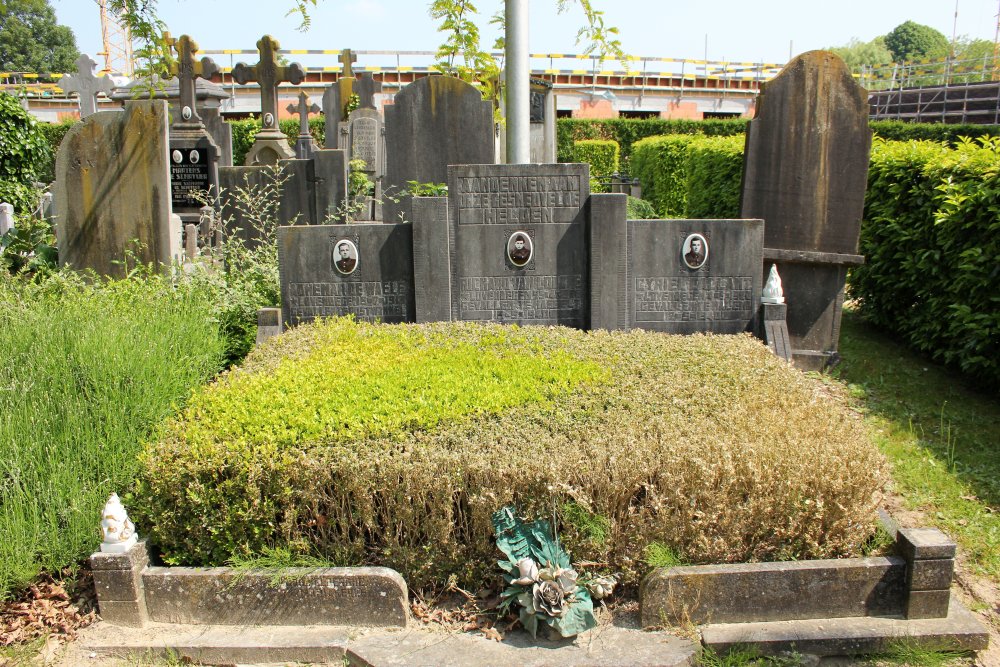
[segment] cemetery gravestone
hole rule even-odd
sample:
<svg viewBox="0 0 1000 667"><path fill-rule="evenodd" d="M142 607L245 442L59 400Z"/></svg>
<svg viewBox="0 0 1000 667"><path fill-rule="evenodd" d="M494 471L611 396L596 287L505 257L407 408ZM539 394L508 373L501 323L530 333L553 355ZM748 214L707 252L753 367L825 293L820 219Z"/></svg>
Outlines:
<svg viewBox="0 0 1000 667"><path fill-rule="evenodd" d="M218 166L220 151L202 121L196 106L196 88L195 83L198 78L209 78L218 71L216 64L208 57L196 61L197 45L188 35L183 35L175 43L178 58L171 66L171 74L178 78L180 112L170 129L170 156L172 206L175 213L179 214L185 223L192 223L200 220L202 207L207 202L201 197L216 196L219 181Z"/></svg>
<svg viewBox="0 0 1000 667"><path fill-rule="evenodd" d="M229 236L237 237L250 246L256 245L261 237L261 226L276 227L280 225L312 225L317 221L316 212L315 161L311 160L288 159L279 161L275 165L248 167L229 167L220 169L221 213ZM248 207L244 202L248 197L258 201L258 207Z"/></svg>
<svg viewBox="0 0 1000 667"><path fill-rule="evenodd" d="M289 147L285 136L278 126L277 88L280 83L286 81L297 85L305 79L305 72L297 62L283 67L278 60L279 42L270 36L265 34L257 43L260 59L255 67L238 62L232 73L234 80L243 85L254 80L260 85L261 103L261 117L262 129L256 133L254 143L247 154L245 164L249 166L274 164L280 159L293 158L294 154Z"/></svg>
<svg viewBox="0 0 1000 667"><path fill-rule="evenodd" d="M374 197L369 201L357 202L362 207L357 219L366 220L377 220L382 219L381 203L382 199L382 185L385 173L385 164L384 127L381 117L374 104L374 95L381 90L381 84L368 72L355 81L355 89L359 97L359 107L349 114L347 122L341 124L341 135L346 137L345 147L349 147L351 161L359 160L365 163L362 170L374 185Z"/></svg>
<svg viewBox="0 0 1000 667"><path fill-rule="evenodd" d="M299 134L296 141L295 156L299 159L309 159L318 148L315 143L310 132L309 121L309 113L318 113L321 109L315 104L310 104L309 98L304 92L300 92L297 104L290 104L286 110L291 114L299 116Z"/></svg>
<svg viewBox="0 0 1000 667"><path fill-rule="evenodd" d="M494 123L491 102L483 100L477 88L456 78L444 76L429 76L418 80L402 89L395 97L394 104L385 108L385 132L386 166L385 191L388 196L396 196L406 191L408 180L420 183L447 183L449 165L492 164L496 162ZM398 202L387 201L384 206L384 220L397 221L401 213L407 220L412 219L410 197Z"/></svg>
<svg viewBox="0 0 1000 667"><path fill-rule="evenodd" d="M97 109L96 96L100 93L110 96L115 86L110 76L95 77L94 73L97 63L84 53L76 60L77 70L75 74L65 76L60 79L59 86L66 93L77 93L79 99L81 118L85 118L95 113Z"/></svg>
<svg viewBox="0 0 1000 667"><path fill-rule="evenodd" d="M782 277L787 305L787 323L796 365L809 369L818 369L836 359L847 267L864 262L857 252L871 142L866 92L855 82L843 61L831 52L813 51L794 58L775 79L767 83L757 103L756 117L749 124L745 152L741 216L766 220L762 276L776 262Z"/></svg>
<svg viewBox="0 0 1000 667"><path fill-rule="evenodd" d="M357 61L357 56L349 49L345 49L338 58L342 65L340 74L336 82L325 90L322 103L325 120L325 134L324 147L329 149L342 148L349 148L340 140L341 123L346 119L345 108L354 90L355 81L353 71L353 63Z"/></svg>
<svg viewBox="0 0 1000 667"><path fill-rule="evenodd" d="M584 164L548 164L540 165L459 165L448 168L451 266L452 319L542 325L561 325L583 328L589 327L589 264L585 205L589 196L589 166Z"/></svg>
<svg viewBox="0 0 1000 667"><path fill-rule="evenodd" d="M2 236L15 227L14 208L12 204L6 203L0 203L0 236Z"/></svg>
<svg viewBox="0 0 1000 667"><path fill-rule="evenodd" d="M415 312L412 245L413 241L412 224L353 224L280 227L278 231L279 263L283 320L291 326L311 321L318 317L353 315L359 320L392 323L416 321Z"/></svg>
<svg viewBox="0 0 1000 667"><path fill-rule="evenodd" d="M124 276L126 252L133 252L137 262L169 265L179 257L181 229L171 218L166 102L154 101L128 101L123 111L94 114L76 124L68 131L59 148L56 161L55 201L59 215L56 223L60 264L80 269L92 269L101 275Z"/></svg>

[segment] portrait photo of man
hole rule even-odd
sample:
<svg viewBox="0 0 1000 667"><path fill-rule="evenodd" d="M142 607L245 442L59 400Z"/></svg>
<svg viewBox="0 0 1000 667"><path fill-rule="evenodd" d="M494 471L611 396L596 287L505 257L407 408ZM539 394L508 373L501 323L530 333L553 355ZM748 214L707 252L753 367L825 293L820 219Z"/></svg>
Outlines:
<svg viewBox="0 0 1000 667"><path fill-rule="evenodd" d="M687 237L682 249L684 262L690 269L697 269L704 265L707 260L708 252L707 242L703 236L699 234L692 234Z"/></svg>
<svg viewBox="0 0 1000 667"><path fill-rule="evenodd" d="M339 272L346 275L355 271L358 263L358 256L357 249L353 242L346 240L340 240L335 244L334 259L334 265Z"/></svg>
<svg viewBox="0 0 1000 667"><path fill-rule="evenodd" d="M532 253L532 245L529 236L522 232L515 232L508 241L507 247L508 257L512 264L516 266L521 267L525 265L530 261Z"/></svg>

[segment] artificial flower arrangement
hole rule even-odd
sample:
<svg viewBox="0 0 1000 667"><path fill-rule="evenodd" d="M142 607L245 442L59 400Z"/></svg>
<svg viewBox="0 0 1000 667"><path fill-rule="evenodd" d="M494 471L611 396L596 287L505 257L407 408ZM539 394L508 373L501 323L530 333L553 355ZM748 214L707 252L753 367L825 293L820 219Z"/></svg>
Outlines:
<svg viewBox="0 0 1000 667"><path fill-rule="evenodd" d="M517 603L520 622L532 636L536 637L540 623L548 626L561 637L570 638L597 625L593 610L593 599L601 599L612 592L616 582L613 576L582 580L572 566L569 555L560 547L557 535L546 520L524 521L518 516L513 506L506 506L492 515L497 547L506 555L507 559L498 561L507 584L502 594L501 613Z"/></svg>

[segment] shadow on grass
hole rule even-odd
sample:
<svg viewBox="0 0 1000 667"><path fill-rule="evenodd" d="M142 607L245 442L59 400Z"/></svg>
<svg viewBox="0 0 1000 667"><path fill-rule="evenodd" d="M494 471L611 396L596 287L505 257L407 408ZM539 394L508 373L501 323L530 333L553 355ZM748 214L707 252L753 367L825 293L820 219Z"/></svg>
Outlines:
<svg viewBox="0 0 1000 667"><path fill-rule="evenodd" d="M880 449L892 460L897 490L911 507L925 511L936 524L957 537L977 565L994 578L1000 577L1000 398L976 391L963 377L910 351L890 337L865 323L856 312L845 308L840 347L843 360L833 373L845 381L866 412Z"/></svg>

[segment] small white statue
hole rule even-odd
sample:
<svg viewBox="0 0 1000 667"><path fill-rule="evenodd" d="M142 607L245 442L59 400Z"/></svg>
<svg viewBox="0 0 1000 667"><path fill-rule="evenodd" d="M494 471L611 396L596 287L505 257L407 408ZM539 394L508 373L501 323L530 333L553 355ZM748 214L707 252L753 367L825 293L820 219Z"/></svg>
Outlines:
<svg viewBox="0 0 1000 667"><path fill-rule="evenodd" d="M769 304L784 304L785 300L783 296L782 284L777 269L776 264L772 264L768 278L762 292L762 303Z"/></svg>
<svg viewBox="0 0 1000 667"><path fill-rule="evenodd" d="M127 551L139 541L133 524L128 517L127 512L116 493L112 493L107 502L102 513L101 528L102 541L100 551L106 553L123 553Z"/></svg>

